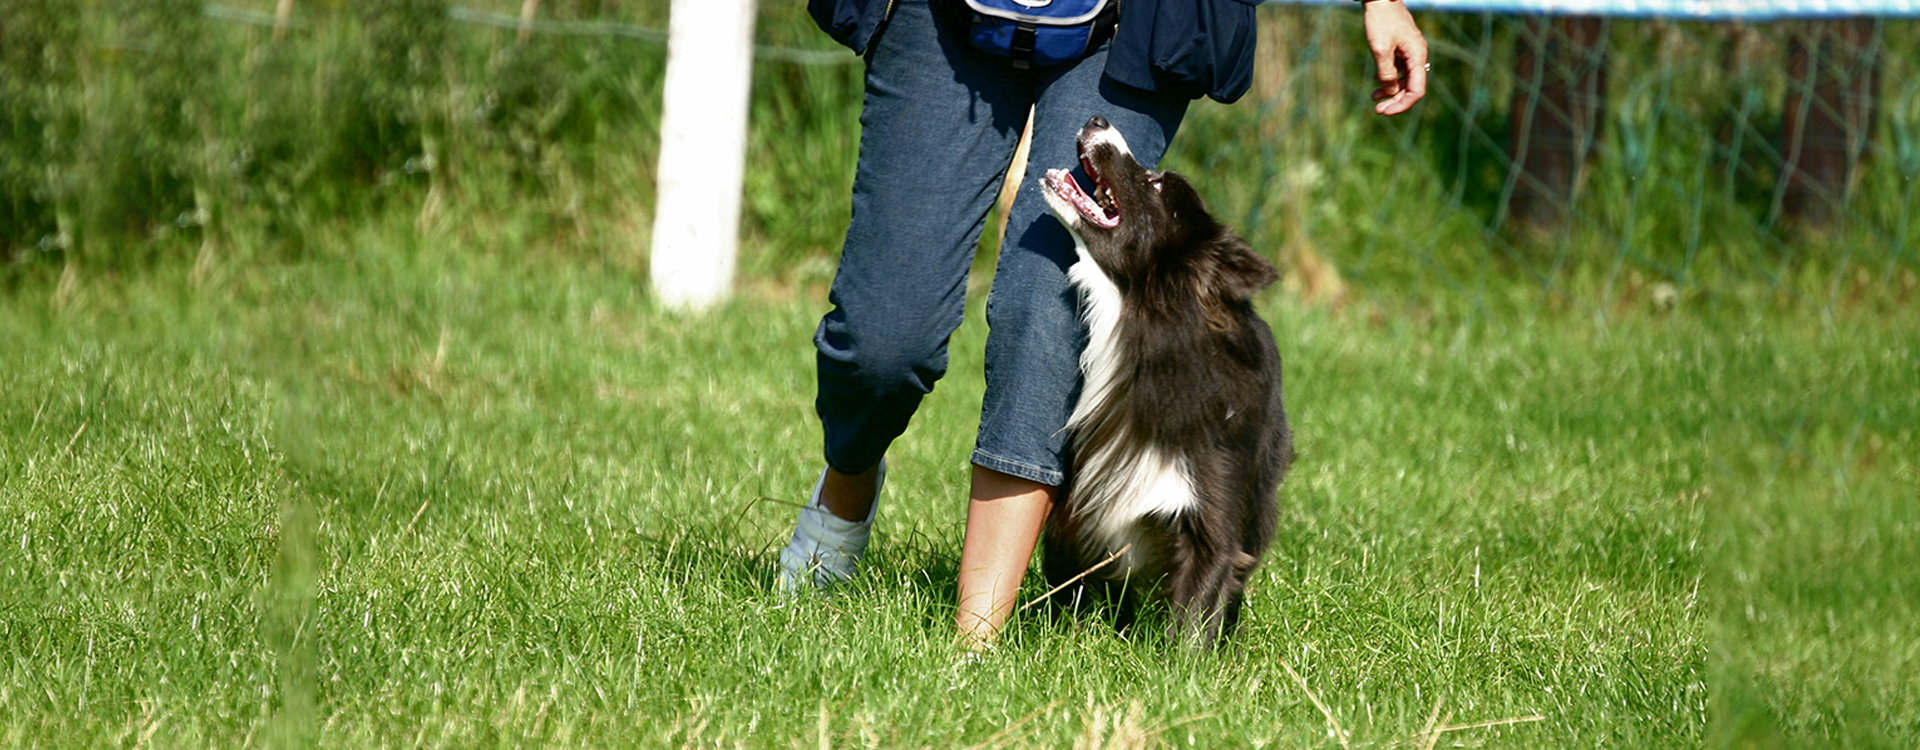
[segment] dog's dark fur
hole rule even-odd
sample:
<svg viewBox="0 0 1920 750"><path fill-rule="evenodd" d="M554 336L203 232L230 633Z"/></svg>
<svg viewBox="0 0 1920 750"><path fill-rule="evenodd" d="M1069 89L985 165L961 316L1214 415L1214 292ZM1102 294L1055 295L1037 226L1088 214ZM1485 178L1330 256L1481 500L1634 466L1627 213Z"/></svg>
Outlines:
<svg viewBox="0 0 1920 750"><path fill-rule="evenodd" d="M1071 272L1090 328L1090 346L1082 358L1084 387L1069 428L1076 463L1069 490L1047 524L1044 569L1056 587L1132 544L1123 555L1056 595L1058 602L1077 606L1094 596L1117 601L1123 623L1131 622L1135 596L1144 591L1169 599L1175 618L1173 636L1196 646L1211 645L1236 624L1246 583L1273 536L1276 523L1275 492L1294 454L1282 401L1281 362L1269 327L1255 314L1248 299L1278 277L1272 265L1208 214L1198 194L1181 175L1144 169L1104 119L1096 117L1078 134L1082 165L1095 189L1090 195L1064 170L1052 170L1042 184L1049 205L1076 238L1079 260Z"/></svg>

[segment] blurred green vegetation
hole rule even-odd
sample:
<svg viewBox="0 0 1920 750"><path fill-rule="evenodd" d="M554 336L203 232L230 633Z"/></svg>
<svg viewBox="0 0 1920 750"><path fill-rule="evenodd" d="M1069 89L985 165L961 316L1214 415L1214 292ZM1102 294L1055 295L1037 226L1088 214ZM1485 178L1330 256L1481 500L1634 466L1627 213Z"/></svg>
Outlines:
<svg viewBox="0 0 1920 750"><path fill-rule="evenodd" d="M370 220L375 212L414 211L422 232L465 232L504 252L534 252L642 270L650 223L664 45L629 33L536 33L522 43L513 28L474 22L476 14L517 15L514 0L296 0L284 35L273 29L274 0L0 0L0 250L7 276L122 270L170 257L248 261L310 253L319 225ZM1351 8L1265 7L1256 89L1237 105L1197 104L1166 163L1197 178L1217 208L1290 269L1289 284L1302 295L1341 299L1352 286L1484 306L1517 295L1534 304L1576 299L1601 309L1660 296L1686 301L1903 304L1914 295L1920 197L1920 28L1908 21L1882 23L1880 111L1838 225L1802 232L1781 219L1775 183L1791 24L1746 25L1613 21L1607 30L1612 59L1606 120L1562 231L1543 237L1502 227L1518 19L1488 15L1424 14L1436 61L1430 97L1409 117L1376 118L1367 105L1372 67ZM807 285L826 279L844 226L857 144L861 65L851 54L822 65L763 59L755 71L742 267L751 278ZM668 0L546 0L538 11L542 22L588 21L664 29ZM797 1L760 3L762 44L835 52Z"/></svg>
<svg viewBox="0 0 1920 750"><path fill-rule="evenodd" d="M326 595L345 602L396 584L425 591L475 565L513 583L528 547L573 549L577 517L521 518L519 487L560 498L573 485L573 450L607 471L596 513L663 524L631 487L699 509L712 492L693 467L724 466L739 446L804 445L806 335L820 305L779 297L826 281L844 227L858 133L861 65L763 61L755 71L742 267L754 292L717 333L649 307L643 295L664 53L657 41L611 34L533 34L473 22L471 12L515 15L517 0L296 0L284 34L272 29L275 0L0 0L0 358L11 429L0 430L12 530L40 545L15 575L13 696L47 709L6 714L11 738L110 736L152 707L131 701L71 712L99 684L132 696L155 663L174 671L187 737L238 738L268 706L254 697L288 636L270 599L266 633L238 614L202 642L188 578L170 582L144 631L190 651L144 647L101 596L85 621L49 619L71 571L114 593L126 572L213 571L228 611L245 613L271 554L276 480L248 451L267 444L265 413L244 413L278 382L328 393L346 497L375 506L319 542L351 546L421 520L433 476L482 489L463 523L420 522L444 558L424 564L405 547ZM1523 670L1464 656L1462 673L1526 699L1481 708L1488 717L1534 710L1537 686L1576 706L1513 743L1670 745L1705 731L1711 746L1895 746L1916 734L1914 568L1913 300L1920 297L1920 23L1883 23L1878 117L1838 225L1811 231L1782 220L1776 187L1792 25L1612 22L1608 115L1563 233L1535 237L1501 227L1517 19L1479 15L1423 14L1436 59L1429 98L1403 119L1370 115L1370 65L1351 6L1265 8L1256 88L1238 105L1196 104L1166 164L1193 176L1217 210L1287 268L1289 290L1272 294L1307 426L1320 423L1329 471L1302 476L1301 545L1331 527L1331 554L1299 557L1315 587L1265 628L1332 627L1348 688L1334 705L1385 744L1421 727L1448 661L1378 661L1368 639L1386 623L1411 642L1443 592L1480 591L1479 556L1506 548L1530 575L1573 578L1594 566L1662 586L1634 599L1539 583L1502 593L1510 608L1457 653L1478 655L1486 642L1541 657ZM456 685L497 716L520 707L509 686L601 679L579 660L552 666L572 626L610 644L630 635L594 613L608 600L631 606L644 633L679 628L682 599L635 595L620 566L653 559L610 533L509 607L501 669ZM736 633L825 632L824 610L762 608L739 560L717 556L686 568L726 584L693 596L710 627L684 629L719 654ZM900 674L931 678L921 695L949 694L919 592L843 642L904 644L867 664L875 684ZM435 705L453 738L471 719L405 675L320 708L369 719L342 729L349 745ZM964 452L979 387L977 359L945 386L909 447L927 467ZM140 538L166 549L209 535L226 539L177 569L130 558L122 526L63 523L136 495L163 508ZM358 639L344 607L326 644L420 647L437 669L464 670L470 633L455 619ZM1145 690L1185 692L1167 711L1285 683L1256 658L1246 672L1145 672ZM667 0L544 0L540 19L665 28ZM759 42L836 53L795 1L762 0ZM777 680L726 720L751 727L762 707L791 735L814 726L815 693L794 705ZM952 565L903 541L877 555L904 572L861 595L891 603L916 575ZM1311 743L1320 714L1296 699L1290 725L1237 704L1224 722ZM789 449L754 467L740 487L805 488L811 455ZM1038 673L1125 684L1126 651L1098 640L1094 658ZM1708 628L1714 722L1700 727L1697 627ZM223 521L206 500L229 480L266 487ZM574 703L554 733L593 737L606 707ZM752 659L728 662L692 692L751 684ZM1588 684L1587 653L1654 677ZM208 446L195 423L242 434L184 470L174 458ZM960 496L952 474L923 473L917 499ZM638 680L623 692L678 701L678 681ZM1505 436L1506 446L1429 455L1425 446ZM751 541L780 538L790 515L750 519ZM1007 690L1008 720L1056 696ZM1703 576L1713 624L1697 626L1691 576ZM287 673L362 663L343 649ZM386 473L422 478L382 506ZM955 351L978 357L978 306ZM1704 552L1664 556L1702 524ZM1565 528L1619 537L1551 546ZM813 665L853 651L803 643ZM462 547L476 517L502 533ZM1342 299L1372 298L1328 311L1292 298ZM411 624L403 604L380 604L382 617ZM1431 501L1490 481L1496 492ZM799 345L768 360L770 335ZM1375 725L1368 689L1390 700ZM1652 730L1617 718L1658 714ZM1683 657L1643 646L1648 632Z"/></svg>
<svg viewBox="0 0 1920 750"><path fill-rule="evenodd" d="M467 191L473 208L516 199L579 194L578 181L633 176L651 163L663 55L657 46L616 38L538 36L520 46L510 33L453 22L442 0L299 1L283 38L271 29L272 2L211 6L192 0L4 0L0 87L8 122L0 137L6 171L0 173L0 241L18 265L40 255L108 268L141 262L198 241L217 252L300 252L315 223L353 221L398 200L417 204L424 222L435 221L453 191ZM593 14L608 3L559 1L547 3L552 13Z"/></svg>

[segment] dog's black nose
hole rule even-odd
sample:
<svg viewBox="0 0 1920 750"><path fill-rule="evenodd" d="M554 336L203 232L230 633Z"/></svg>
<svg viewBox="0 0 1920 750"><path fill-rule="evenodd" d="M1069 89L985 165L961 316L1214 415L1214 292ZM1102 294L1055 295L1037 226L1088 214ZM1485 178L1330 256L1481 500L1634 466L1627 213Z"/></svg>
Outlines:
<svg viewBox="0 0 1920 750"><path fill-rule="evenodd" d="M1088 121L1088 127L1093 128L1100 129L1111 128L1110 123L1103 116L1095 115Z"/></svg>

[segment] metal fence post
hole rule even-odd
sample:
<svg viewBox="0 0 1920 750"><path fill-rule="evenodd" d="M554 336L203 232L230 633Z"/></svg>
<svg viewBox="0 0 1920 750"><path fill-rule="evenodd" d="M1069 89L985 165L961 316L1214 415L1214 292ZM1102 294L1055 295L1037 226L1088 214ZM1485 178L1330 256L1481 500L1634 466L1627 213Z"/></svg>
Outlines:
<svg viewBox="0 0 1920 750"><path fill-rule="evenodd" d="M746 141L754 16L754 0L674 0L671 7L667 67L664 82L660 153L657 172L657 195L650 260L652 286L657 298L672 307L703 309L727 297L735 265Z"/></svg>

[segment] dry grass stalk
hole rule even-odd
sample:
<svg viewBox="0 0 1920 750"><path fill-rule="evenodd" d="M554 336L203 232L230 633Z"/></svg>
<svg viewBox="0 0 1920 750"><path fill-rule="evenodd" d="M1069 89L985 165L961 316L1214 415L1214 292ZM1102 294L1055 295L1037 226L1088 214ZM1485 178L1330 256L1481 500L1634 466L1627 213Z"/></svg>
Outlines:
<svg viewBox="0 0 1920 750"><path fill-rule="evenodd" d="M1422 750L1432 750L1441 732L1435 731L1436 726L1443 724L1452 714L1448 714L1447 719L1443 719L1440 712L1444 705L1445 701L1444 697L1440 697L1436 702L1423 729L1413 738Z"/></svg>
<svg viewBox="0 0 1920 750"><path fill-rule="evenodd" d="M1493 727L1538 721L1544 721L1546 717L1539 715L1527 715L1527 716L1498 719L1459 725L1451 725L1443 726L1436 730L1437 735L1449 732Z"/></svg>
<svg viewBox="0 0 1920 750"><path fill-rule="evenodd" d="M1312 690L1304 679L1293 669L1289 663L1282 661L1282 666L1295 681L1314 705L1323 715L1329 726L1330 732L1344 749L1350 747L1348 734L1339 723L1330 709Z"/></svg>
<svg viewBox="0 0 1920 750"><path fill-rule="evenodd" d="M997 218L994 233L996 247L1003 243L1013 201L1017 195L1027 169L1033 128L1033 113L1030 109L1024 130L1005 176L1002 187L996 199Z"/></svg>
<svg viewBox="0 0 1920 750"><path fill-rule="evenodd" d="M1160 730L1145 726L1143 705L1138 701L1130 701L1124 714L1118 711L1117 706L1105 707L1089 704L1090 714L1083 733L1074 743L1073 750L1142 750L1155 744Z"/></svg>
<svg viewBox="0 0 1920 750"><path fill-rule="evenodd" d="M1050 711L1060 704L1061 700L1056 700L1031 712L997 731L982 742L972 746L967 750L986 750L990 748L998 748L1012 732L1041 715Z"/></svg>
<svg viewBox="0 0 1920 750"><path fill-rule="evenodd" d="M1019 611L1023 612L1050 597L1054 594L1079 581L1095 571L1111 563L1131 549L1133 545L1129 543L1105 559L1030 601L1020 607Z"/></svg>

